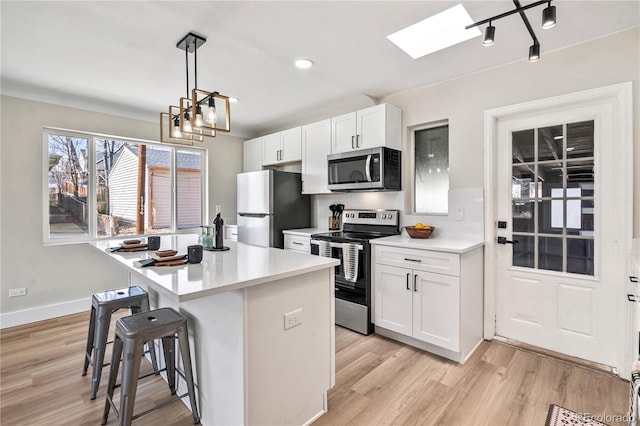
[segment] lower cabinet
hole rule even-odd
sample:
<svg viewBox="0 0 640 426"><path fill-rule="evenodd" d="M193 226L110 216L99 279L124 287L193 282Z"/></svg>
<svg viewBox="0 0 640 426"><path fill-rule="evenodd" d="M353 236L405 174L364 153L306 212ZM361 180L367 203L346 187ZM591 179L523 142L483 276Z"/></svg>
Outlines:
<svg viewBox="0 0 640 426"><path fill-rule="evenodd" d="M376 291L375 296L375 324L420 340L440 346L453 351L459 351L459 319L460 315L459 298L459 277L424 272L417 270L377 264L375 268Z"/></svg>
<svg viewBox="0 0 640 426"><path fill-rule="evenodd" d="M459 254L376 245L374 252L374 320L376 332L459 362L464 362L482 340L483 326L483 253L482 248ZM390 330L391 336L384 333Z"/></svg>
<svg viewBox="0 0 640 426"><path fill-rule="evenodd" d="M237 225L225 225L225 230L224 239L227 239L237 241Z"/></svg>
<svg viewBox="0 0 640 426"><path fill-rule="evenodd" d="M284 250L293 250L306 253L311 253L310 242L310 236L294 235L284 233Z"/></svg>

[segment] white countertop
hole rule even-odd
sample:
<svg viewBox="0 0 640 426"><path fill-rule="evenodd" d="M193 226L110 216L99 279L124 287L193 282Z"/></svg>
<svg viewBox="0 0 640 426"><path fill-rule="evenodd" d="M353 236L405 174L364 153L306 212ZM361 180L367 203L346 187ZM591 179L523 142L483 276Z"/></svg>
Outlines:
<svg viewBox="0 0 640 426"><path fill-rule="evenodd" d="M283 234L287 234L305 236L310 236L313 234L331 232L326 228L304 228L300 229L294 229L282 230Z"/></svg>
<svg viewBox="0 0 640 426"><path fill-rule="evenodd" d="M420 239L412 238L407 235L397 235L388 237L378 238L370 240L370 244L375 245L380 245L428 250L461 254L475 249L484 246L484 241L474 241L453 239L441 238Z"/></svg>
<svg viewBox="0 0 640 426"><path fill-rule="evenodd" d="M230 251L216 252L204 250L201 264L186 264L177 266L147 267L142 268L133 266L135 261L150 258L151 251L107 253L106 248L118 246L124 239L93 242L88 243L129 270L147 278L181 302L273 281L336 266L340 262L336 259L314 256L289 250L260 247L224 239L224 245L230 247ZM175 249L180 254L186 254L188 245L197 244L197 234L179 234L181 235L162 236L160 249Z"/></svg>

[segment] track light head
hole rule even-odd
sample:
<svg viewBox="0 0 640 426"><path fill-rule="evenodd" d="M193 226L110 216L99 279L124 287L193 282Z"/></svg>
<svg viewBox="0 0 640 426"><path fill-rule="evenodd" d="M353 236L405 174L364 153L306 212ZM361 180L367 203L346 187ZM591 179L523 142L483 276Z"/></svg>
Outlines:
<svg viewBox="0 0 640 426"><path fill-rule="evenodd" d="M556 23L556 7L551 5L550 1L548 5L543 11L542 16L542 28L545 29L552 28Z"/></svg>
<svg viewBox="0 0 640 426"><path fill-rule="evenodd" d="M484 31L483 40L482 44L485 46L490 46L494 44L495 28L490 22L488 26L486 27Z"/></svg>
<svg viewBox="0 0 640 426"><path fill-rule="evenodd" d="M535 43L529 47L529 60L530 62L534 62L538 60L540 56L540 47L539 43Z"/></svg>

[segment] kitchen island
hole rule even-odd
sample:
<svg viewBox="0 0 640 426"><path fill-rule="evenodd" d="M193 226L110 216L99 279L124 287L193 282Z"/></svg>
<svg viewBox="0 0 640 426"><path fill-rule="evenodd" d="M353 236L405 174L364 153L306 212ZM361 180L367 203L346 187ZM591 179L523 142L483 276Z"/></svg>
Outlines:
<svg viewBox="0 0 640 426"><path fill-rule="evenodd" d="M203 425L280 424L307 424L327 411L326 393L335 383L334 312L334 269L338 260L277 249L253 246L229 240L223 242L231 250L218 252L204 251L202 263L142 268L135 266L136 262L150 257L152 252L107 252L109 247L119 246L120 240L109 240L90 244L129 272L129 285L137 285L148 291L152 308L172 307L188 318L192 358L201 417ZM197 234L165 236L161 238L161 249L173 249L186 254L187 245L197 244ZM297 322L284 315L294 312ZM179 391L184 391L184 380Z"/></svg>

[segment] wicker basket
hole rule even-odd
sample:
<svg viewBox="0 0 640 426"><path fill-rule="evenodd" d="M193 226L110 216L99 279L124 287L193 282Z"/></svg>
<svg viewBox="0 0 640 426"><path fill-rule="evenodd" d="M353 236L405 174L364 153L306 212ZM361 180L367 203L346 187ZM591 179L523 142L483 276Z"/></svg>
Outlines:
<svg viewBox="0 0 640 426"><path fill-rule="evenodd" d="M407 232L411 238L425 239L429 239L435 227L430 226L426 226L423 228L417 228L414 226L406 226L405 228Z"/></svg>

